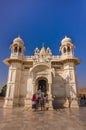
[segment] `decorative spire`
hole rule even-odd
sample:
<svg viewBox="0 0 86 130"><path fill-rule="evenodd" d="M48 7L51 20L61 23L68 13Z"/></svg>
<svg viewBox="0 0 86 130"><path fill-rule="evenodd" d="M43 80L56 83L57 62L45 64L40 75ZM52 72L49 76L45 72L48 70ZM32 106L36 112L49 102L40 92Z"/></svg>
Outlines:
<svg viewBox="0 0 86 130"><path fill-rule="evenodd" d="M66 34L65 37L66 38L67 38Z"/></svg>
<svg viewBox="0 0 86 130"><path fill-rule="evenodd" d="M20 35L18 35L18 38L20 38Z"/></svg>
<svg viewBox="0 0 86 130"><path fill-rule="evenodd" d="M42 44L42 47L44 47L44 41Z"/></svg>

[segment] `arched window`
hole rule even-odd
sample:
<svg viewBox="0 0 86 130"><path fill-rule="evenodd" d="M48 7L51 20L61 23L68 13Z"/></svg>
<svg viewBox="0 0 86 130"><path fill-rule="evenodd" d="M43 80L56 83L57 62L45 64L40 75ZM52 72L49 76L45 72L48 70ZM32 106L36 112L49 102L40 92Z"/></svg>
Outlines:
<svg viewBox="0 0 86 130"><path fill-rule="evenodd" d="M64 46L63 52L66 53L66 48Z"/></svg>
<svg viewBox="0 0 86 130"><path fill-rule="evenodd" d="M17 47L15 47L14 52L17 52Z"/></svg>
<svg viewBox="0 0 86 130"><path fill-rule="evenodd" d="M22 50L19 46L19 52L20 54Z"/></svg>
<svg viewBox="0 0 86 130"><path fill-rule="evenodd" d="M67 48L67 52L70 52L70 47L68 46Z"/></svg>

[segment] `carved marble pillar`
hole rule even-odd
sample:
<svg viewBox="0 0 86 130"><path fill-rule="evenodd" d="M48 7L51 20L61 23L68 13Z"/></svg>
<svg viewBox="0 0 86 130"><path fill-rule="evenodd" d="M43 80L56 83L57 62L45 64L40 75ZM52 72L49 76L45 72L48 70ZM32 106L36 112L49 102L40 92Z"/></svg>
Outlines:
<svg viewBox="0 0 86 130"><path fill-rule="evenodd" d="M34 94L36 90L34 81L33 83L32 90L32 96Z"/></svg>
<svg viewBox="0 0 86 130"><path fill-rule="evenodd" d="M52 104L52 94L51 87L52 83L49 83L49 90L48 94L49 104L50 108L48 109L53 109Z"/></svg>
<svg viewBox="0 0 86 130"><path fill-rule="evenodd" d="M35 83L33 81L32 86L32 91L30 92L28 91L26 96L25 103L25 107L30 108L28 109L32 109L32 100L31 100L33 95L35 92Z"/></svg>

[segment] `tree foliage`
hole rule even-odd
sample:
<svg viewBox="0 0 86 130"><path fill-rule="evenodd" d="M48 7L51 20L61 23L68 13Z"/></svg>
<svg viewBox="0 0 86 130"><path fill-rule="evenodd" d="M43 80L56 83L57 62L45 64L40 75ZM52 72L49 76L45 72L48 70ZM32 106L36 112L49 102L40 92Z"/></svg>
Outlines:
<svg viewBox="0 0 86 130"><path fill-rule="evenodd" d="M6 94L7 85L5 84L2 88L0 94L0 96L5 96Z"/></svg>

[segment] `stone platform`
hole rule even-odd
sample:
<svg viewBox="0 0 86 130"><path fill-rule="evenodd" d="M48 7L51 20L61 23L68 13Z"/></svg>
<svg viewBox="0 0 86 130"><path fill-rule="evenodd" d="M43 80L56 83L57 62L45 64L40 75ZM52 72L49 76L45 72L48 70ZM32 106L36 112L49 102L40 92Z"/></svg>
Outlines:
<svg viewBox="0 0 86 130"><path fill-rule="evenodd" d="M34 112L31 110L30 112L28 109L20 108L22 107L10 109L3 109L0 104L0 130L86 130L86 107L84 107L77 109L68 109L70 108L62 109L57 109L57 111L54 110L50 111L40 111ZM2 102L1 103L2 105Z"/></svg>

